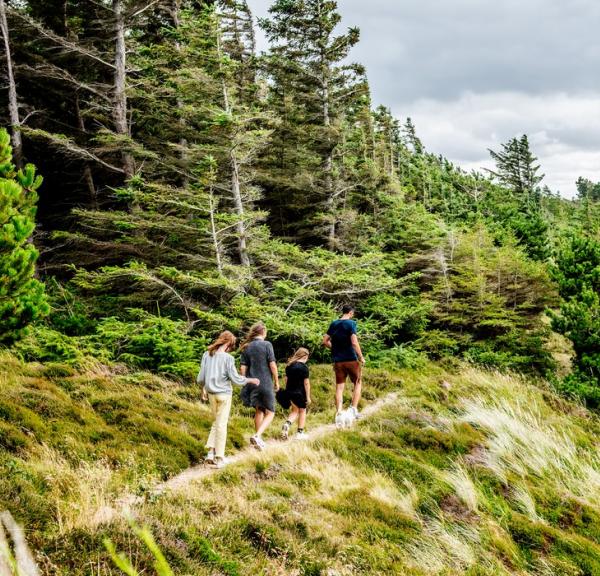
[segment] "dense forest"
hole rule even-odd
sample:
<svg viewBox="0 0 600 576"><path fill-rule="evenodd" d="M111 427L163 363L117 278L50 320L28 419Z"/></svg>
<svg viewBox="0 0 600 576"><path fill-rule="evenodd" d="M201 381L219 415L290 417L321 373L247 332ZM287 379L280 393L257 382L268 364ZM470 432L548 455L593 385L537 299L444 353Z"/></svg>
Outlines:
<svg viewBox="0 0 600 576"><path fill-rule="evenodd" d="M277 354L283 359L296 345L308 346L317 359L326 360L320 337L342 303L355 304L365 349L371 366L415 367L426 358L456 360L547 377L563 392L600 406L600 183L579 179L577 199L567 200L545 186L542 171L526 136L519 135L490 152L497 169L484 173L468 173L445 158L428 152L410 119L398 120L385 105L373 104L365 67L352 61L352 49L360 40L360 30L342 23L335 0L274 0L268 17L257 22L270 43L266 53L257 54L255 22L245 0L0 0L0 27L3 39L1 124L8 129L0 139L1 284L0 327L2 341L25 360L67 362L81 368L97 362L153 371L184 379L192 377L206 342L225 327L238 334L259 318L267 323Z"/></svg>

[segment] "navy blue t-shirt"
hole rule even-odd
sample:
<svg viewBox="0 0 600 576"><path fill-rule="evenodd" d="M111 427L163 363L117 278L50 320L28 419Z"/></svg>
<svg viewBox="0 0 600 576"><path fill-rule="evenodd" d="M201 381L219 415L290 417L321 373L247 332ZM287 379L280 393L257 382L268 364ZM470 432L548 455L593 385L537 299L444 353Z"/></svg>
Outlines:
<svg viewBox="0 0 600 576"><path fill-rule="evenodd" d="M331 323L327 332L331 339L333 362L357 361L358 357L352 345L351 336L357 333L356 322L349 319L339 319Z"/></svg>

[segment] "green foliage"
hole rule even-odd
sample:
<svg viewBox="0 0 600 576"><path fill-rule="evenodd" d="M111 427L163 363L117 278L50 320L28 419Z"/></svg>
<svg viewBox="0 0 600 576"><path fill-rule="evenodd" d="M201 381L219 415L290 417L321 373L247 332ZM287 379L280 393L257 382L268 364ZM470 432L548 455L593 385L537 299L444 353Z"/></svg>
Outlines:
<svg viewBox="0 0 600 576"><path fill-rule="evenodd" d="M192 338L188 337L188 327L185 322L159 317L134 309L129 311L129 319L124 321L114 317L102 319L98 324L95 334L89 338L90 346L98 344L109 352L111 360L124 363L137 368L157 371L188 379L192 378L198 367L198 359L207 343L204 339Z"/></svg>
<svg viewBox="0 0 600 576"><path fill-rule="evenodd" d="M41 177L35 175L35 168L30 164L16 173L11 161L12 149L10 145L10 138L6 130L2 129L0 133L0 221L2 225L0 229L0 342L7 343L13 342L21 337L25 327L48 311L43 284L34 277L38 253L31 240L35 225L35 217L37 197L36 191L42 183Z"/></svg>
<svg viewBox="0 0 600 576"><path fill-rule="evenodd" d="M570 339L575 353L574 364L574 372L566 377L559 385L565 393L575 395L596 407L600 405L600 244L595 238L581 234L574 234L565 239L558 252L553 274L557 282L562 301L559 313L551 313L553 328Z"/></svg>

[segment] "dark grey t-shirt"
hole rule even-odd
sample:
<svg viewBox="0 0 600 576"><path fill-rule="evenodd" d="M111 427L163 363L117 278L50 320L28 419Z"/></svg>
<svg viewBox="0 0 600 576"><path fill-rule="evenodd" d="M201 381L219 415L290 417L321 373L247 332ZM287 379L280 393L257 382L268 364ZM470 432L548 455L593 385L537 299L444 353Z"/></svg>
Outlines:
<svg viewBox="0 0 600 576"><path fill-rule="evenodd" d="M250 385L246 385L241 392L242 403L246 406L275 412L275 395L273 385L272 375L270 370L269 363L276 360L272 344L267 341L258 339L251 342L241 353L241 365L247 367L246 377L259 378L260 384L258 387Z"/></svg>
<svg viewBox="0 0 600 576"><path fill-rule="evenodd" d="M272 344L266 340L256 339L251 342L241 353L241 365L247 366L246 377L257 378L260 380L260 387L268 387L272 388L273 384L271 370L270 372L269 363L276 360Z"/></svg>

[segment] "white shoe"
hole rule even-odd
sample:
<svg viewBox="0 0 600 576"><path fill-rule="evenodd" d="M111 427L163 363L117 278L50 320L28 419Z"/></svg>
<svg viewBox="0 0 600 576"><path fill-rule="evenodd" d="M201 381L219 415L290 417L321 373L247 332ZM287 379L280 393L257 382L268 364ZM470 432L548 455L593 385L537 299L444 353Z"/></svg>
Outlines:
<svg viewBox="0 0 600 576"><path fill-rule="evenodd" d="M265 443L260 436L256 435L254 435L250 438L250 442L257 450L262 451L266 447Z"/></svg>
<svg viewBox="0 0 600 576"><path fill-rule="evenodd" d="M206 464L213 465L215 464L215 452L213 448L209 449L205 458L204 457L204 461Z"/></svg>
<svg viewBox="0 0 600 576"><path fill-rule="evenodd" d="M309 438L308 434L305 432L297 432L295 435L295 439L298 440L308 440Z"/></svg>
<svg viewBox="0 0 600 576"><path fill-rule="evenodd" d="M228 458L222 457L224 458L218 457L217 456L214 460L214 467L217 469L221 469L228 465L230 462Z"/></svg>
<svg viewBox="0 0 600 576"><path fill-rule="evenodd" d="M342 411L338 411L335 416L335 424L337 428L342 428L344 425L343 418L344 412Z"/></svg>
<svg viewBox="0 0 600 576"><path fill-rule="evenodd" d="M282 439L284 440L288 440L289 434L290 424L287 422L285 422L282 427L281 436Z"/></svg>
<svg viewBox="0 0 600 576"><path fill-rule="evenodd" d="M349 410L351 411L353 415L355 420L358 420L362 418L362 415L355 406L351 406Z"/></svg>

